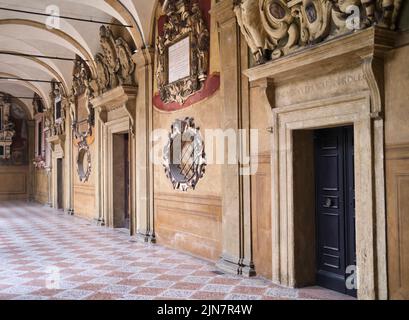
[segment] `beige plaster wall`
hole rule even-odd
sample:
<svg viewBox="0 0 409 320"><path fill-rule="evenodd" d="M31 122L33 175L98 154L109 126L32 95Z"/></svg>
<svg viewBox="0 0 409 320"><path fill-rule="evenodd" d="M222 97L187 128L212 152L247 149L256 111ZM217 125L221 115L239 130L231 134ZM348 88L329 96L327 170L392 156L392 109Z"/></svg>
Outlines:
<svg viewBox="0 0 409 320"><path fill-rule="evenodd" d="M39 170L35 170L34 175L35 175L34 180L34 200L39 203L44 204L48 203L49 194L48 177L46 170L42 169L37 169Z"/></svg>
<svg viewBox="0 0 409 320"><path fill-rule="evenodd" d="M76 160L78 155L78 149L76 145L73 146L73 170L74 174L73 181L73 191L74 213L76 215L90 220L96 218L95 205L95 180L96 182L95 174L96 176L95 170L96 166L97 156L95 148L95 142L90 145L90 149L92 165L92 169L90 177L87 182L81 182L78 177L77 170Z"/></svg>
<svg viewBox="0 0 409 320"><path fill-rule="evenodd" d="M219 257L221 250L221 179L222 173L220 165L210 164L206 168L206 172L203 178L199 182L195 190L190 190L185 193L175 191L166 176L162 165L154 165L154 188L155 222L156 234L158 242L210 259L215 260ZM203 129L202 135L204 139L204 129L217 129L221 126L219 117L221 105L220 92L215 95L207 100L185 109L171 113L164 113L154 110L154 129L163 129L170 130L171 124L177 119L183 119L187 117L193 117L197 126ZM162 141L157 147L161 159L163 155L162 151L164 146Z"/></svg>
<svg viewBox="0 0 409 320"><path fill-rule="evenodd" d="M28 166L0 166L0 201L5 200L28 200Z"/></svg>

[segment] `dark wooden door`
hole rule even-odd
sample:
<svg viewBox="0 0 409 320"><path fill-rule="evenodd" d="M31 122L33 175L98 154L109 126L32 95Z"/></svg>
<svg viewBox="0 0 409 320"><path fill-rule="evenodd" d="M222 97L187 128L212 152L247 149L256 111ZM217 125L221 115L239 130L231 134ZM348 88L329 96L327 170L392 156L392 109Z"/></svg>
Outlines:
<svg viewBox="0 0 409 320"><path fill-rule="evenodd" d="M316 183L316 205L317 243L317 284L327 288L351 295L356 295L356 290L347 287L347 277L354 276L354 271L349 270L348 266L356 266L355 225L354 167L353 127L339 127L341 128L324 129L315 131L315 161Z"/></svg>

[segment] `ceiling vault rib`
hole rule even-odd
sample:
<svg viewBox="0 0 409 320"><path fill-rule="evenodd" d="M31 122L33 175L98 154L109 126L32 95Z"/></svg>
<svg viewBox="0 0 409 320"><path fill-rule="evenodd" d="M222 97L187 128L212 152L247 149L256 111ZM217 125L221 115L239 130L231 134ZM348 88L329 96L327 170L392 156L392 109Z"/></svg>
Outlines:
<svg viewBox="0 0 409 320"><path fill-rule="evenodd" d="M48 59L53 60L71 61L75 61L76 60L75 58L71 58L52 56L44 55L32 54L28 54L16 52L2 51L0 51L0 55L8 55L24 57L31 57ZM84 61L88 62L90 60L86 59L86 61L84 58Z"/></svg>
<svg viewBox="0 0 409 320"><path fill-rule="evenodd" d="M0 80L20 81L29 82L47 83L62 83L58 81L43 80L37 79L16 78L18 77L6 77L0 76Z"/></svg>
<svg viewBox="0 0 409 320"><path fill-rule="evenodd" d="M13 99L13 98L16 99L34 100L43 100L43 98L39 96L37 97L26 97L18 96L8 95L9 97Z"/></svg>
<svg viewBox="0 0 409 320"><path fill-rule="evenodd" d="M49 14L45 13L41 13L32 11L16 9L8 8L4 7L0 7L0 10L5 11L20 13L30 14L35 15L50 17L54 18L58 18L67 20L71 20L89 23L100 24L110 25L115 26L129 28L133 28L133 26L131 25L124 25L120 23L102 21L90 19L79 18L67 16Z"/></svg>

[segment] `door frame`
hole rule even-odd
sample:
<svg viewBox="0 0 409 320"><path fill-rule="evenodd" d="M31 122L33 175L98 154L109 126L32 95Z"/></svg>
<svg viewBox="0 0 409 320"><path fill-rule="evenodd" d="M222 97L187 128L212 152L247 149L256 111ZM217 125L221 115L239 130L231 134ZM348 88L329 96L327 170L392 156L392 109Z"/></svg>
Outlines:
<svg viewBox="0 0 409 320"><path fill-rule="evenodd" d="M67 191L67 177L68 175L66 171L68 166L67 161L64 150L65 141L64 137L60 136L55 136L47 139L47 141L51 146L51 177L50 175L51 185L50 189L51 195L51 206L56 209L58 209L58 176L57 167L58 169L57 161L60 160L62 161L62 171L61 173L63 182L61 191L62 195L62 210L69 209L65 207L66 203Z"/></svg>
<svg viewBox="0 0 409 320"><path fill-rule="evenodd" d="M387 291L386 256L386 236L383 147L383 119L373 116L371 112L371 100L369 92L359 93L308 102L272 109L274 131L272 137L272 186L271 190L272 204L272 273L274 282L293 287L297 285L295 270L295 265L298 261L294 253L295 230L294 225L294 198L293 151L293 130L314 129L350 125L354 125L356 220L356 246L358 277L358 299L371 299L384 298Z"/></svg>
<svg viewBox="0 0 409 320"><path fill-rule="evenodd" d="M133 235L133 232L136 221L134 198L134 183L133 158L135 142L135 138L133 134L131 134L131 123L129 117L124 117L119 119L108 122L105 125L105 130L104 138L105 136L104 161L105 164L102 171L104 176L103 190L103 194L106 195L103 200L103 208L105 224L109 227L113 227L114 217L113 196L114 198L114 185L113 178L114 180L113 155L113 140L115 134L120 134L129 133L129 149L128 149L130 161L130 166L129 170L130 178L130 206L129 210L130 220L130 234Z"/></svg>

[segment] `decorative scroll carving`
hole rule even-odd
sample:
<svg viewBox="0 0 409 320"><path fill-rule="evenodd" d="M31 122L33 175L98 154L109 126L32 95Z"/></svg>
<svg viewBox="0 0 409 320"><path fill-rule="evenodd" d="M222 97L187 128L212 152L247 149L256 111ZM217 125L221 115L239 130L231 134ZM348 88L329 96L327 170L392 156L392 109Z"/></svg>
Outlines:
<svg viewBox="0 0 409 320"><path fill-rule="evenodd" d="M78 56L77 56L75 61L74 62L73 76L72 93L74 96L78 96L85 93L85 91L89 89L90 80L91 78L91 74L90 70L85 61Z"/></svg>
<svg viewBox="0 0 409 320"><path fill-rule="evenodd" d="M118 38L115 42L117 53L119 64L119 69L117 75L119 79L120 84L129 85L133 85L133 80L132 76L135 69L135 65L132 59L132 53L128 45L123 38Z"/></svg>
<svg viewBox="0 0 409 320"><path fill-rule="evenodd" d="M100 42L103 52L103 62L107 68L109 72L109 86L104 88L99 88L102 90L109 88L113 88L117 86L119 82L116 76L116 72L118 71L119 67L114 38L112 32L109 27L101 26L100 31Z"/></svg>
<svg viewBox="0 0 409 320"><path fill-rule="evenodd" d="M108 67L104 61L105 58L104 58L103 54L99 53L95 57L97 73L98 77L97 76L96 82L97 86L96 87L98 92L98 87L102 90L104 90L110 86L110 72Z"/></svg>
<svg viewBox="0 0 409 320"><path fill-rule="evenodd" d="M263 25L258 4L259 0L249 0L245 1L237 0L235 2L235 6L234 10L237 18L238 23L255 59L259 64L265 62L264 50L266 47L266 42L267 40L265 28ZM267 21L264 22L266 25Z"/></svg>
<svg viewBox="0 0 409 320"><path fill-rule="evenodd" d="M96 96L101 94L120 85L134 85L134 77L135 65L132 59L132 50L126 41L120 37L115 39L112 32L109 27L102 26L100 29L100 42L103 53L98 53L95 58L97 67L97 79L93 83L93 88Z"/></svg>
<svg viewBox="0 0 409 320"><path fill-rule="evenodd" d="M164 166L166 175L170 180L175 190L186 191L191 188L194 190L198 182L203 176L205 172L206 161L204 147L204 143L200 134L200 129L196 127L193 118L185 118L185 120L176 120L172 125L168 143L164 149Z"/></svg>
<svg viewBox="0 0 409 320"><path fill-rule="evenodd" d="M190 96L202 89L204 83L207 78L209 58L209 45L210 35L203 17L197 0L192 1L180 0L167 0L163 9L167 16L167 21L164 26L164 30L163 35L159 36L156 43L157 57L157 69L156 74L161 100L165 103L177 102L182 106ZM168 60L169 47L170 47L186 37L190 38L190 75L186 77L173 82L169 84L169 58Z"/></svg>
<svg viewBox="0 0 409 320"><path fill-rule="evenodd" d="M396 22L402 2L402 0L296 0L289 1L285 0L236 0L234 10L242 32L257 63L260 64L298 50L308 45L312 45L338 35L371 26L375 24L384 28L396 29Z"/></svg>

